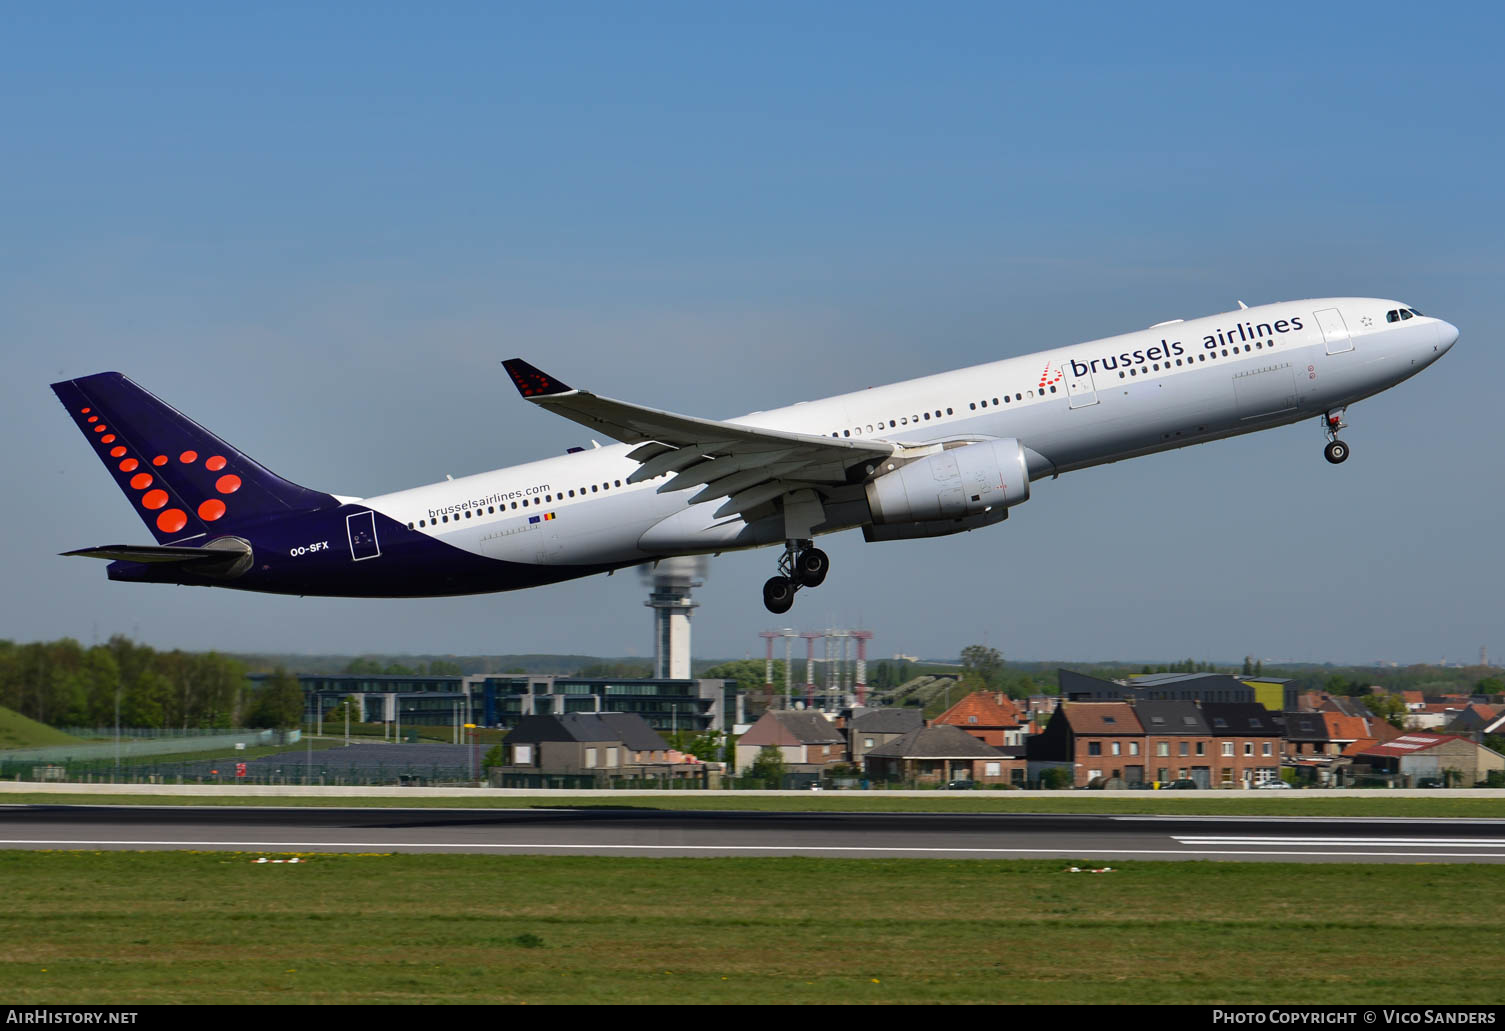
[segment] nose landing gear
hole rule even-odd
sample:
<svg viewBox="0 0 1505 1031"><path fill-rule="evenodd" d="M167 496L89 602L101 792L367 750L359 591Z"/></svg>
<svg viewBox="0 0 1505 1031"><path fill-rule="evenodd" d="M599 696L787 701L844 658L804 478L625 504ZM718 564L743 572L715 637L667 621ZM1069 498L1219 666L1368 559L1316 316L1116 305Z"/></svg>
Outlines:
<svg viewBox="0 0 1505 1031"><path fill-rule="evenodd" d="M1323 419L1324 430L1329 441L1324 450L1324 456L1329 463L1336 465L1345 461L1349 456L1349 449L1345 442L1338 439L1337 434L1339 430L1346 428L1347 424L1342 421L1342 416L1347 406L1327 412Z"/></svg>
<svg viewBox="0 0 1505 1031"><path fill-rule="evenodd" d="M802 588L819 586L825 579L830 567L829 558L823 551L814 547L810 540L789 539L779 563L780 575L770 578L763 586L763 598L766 609L775 614L787 612L792 606L795 594Z"/></svg>

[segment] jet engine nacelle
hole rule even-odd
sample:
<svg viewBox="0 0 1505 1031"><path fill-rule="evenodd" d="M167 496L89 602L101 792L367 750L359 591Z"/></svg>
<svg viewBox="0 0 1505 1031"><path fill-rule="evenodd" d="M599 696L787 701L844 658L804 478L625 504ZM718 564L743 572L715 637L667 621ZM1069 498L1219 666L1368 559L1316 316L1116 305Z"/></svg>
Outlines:
<svg viewBox="0 0 1505 1031"><path fill-rule="evenodd" d="M884 473L865 485L872 523L875 527L943 522L924 534L916 527L912 536L934 536L970 529L1000 520L1007 508L1029 499L1029 478L1024 450L1016 438L1008 438L945 450ZM878 539L894 539L884 534Z"/></svg>

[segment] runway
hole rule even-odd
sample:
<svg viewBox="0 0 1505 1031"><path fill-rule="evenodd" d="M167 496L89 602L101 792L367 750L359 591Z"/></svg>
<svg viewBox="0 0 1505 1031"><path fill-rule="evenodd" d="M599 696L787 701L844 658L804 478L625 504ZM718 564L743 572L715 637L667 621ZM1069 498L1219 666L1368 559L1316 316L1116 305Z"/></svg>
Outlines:
<svg viewBox="0 0 1505 1031"><path fill-rule="evenodd" d="M1445 820L1155 816L1062 816L995 814L791 813L681 811L587 805L539 809L450 809L90 806L0 805L0 848L157 850L208 849L266 852L399 852L632 856L782 856L958 858L1051 858L1105 861L1130 859L1328 862L1505 862L1505 820Z"/></svg>

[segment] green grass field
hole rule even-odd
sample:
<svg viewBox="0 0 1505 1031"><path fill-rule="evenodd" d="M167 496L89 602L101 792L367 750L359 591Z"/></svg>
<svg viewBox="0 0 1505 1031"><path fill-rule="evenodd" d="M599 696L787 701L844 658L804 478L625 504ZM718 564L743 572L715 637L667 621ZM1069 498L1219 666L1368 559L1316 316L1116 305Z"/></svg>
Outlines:
<svg viewBox="0 0 1505 1031"><path fill-rule="evenodd" d="M1497 1003L1505 903L1497 867L1158 863L1126 863L1112 874L1068 873L1066 862L789 859L664 859L314 854L298 865L256 864L251 853L1 852L0 998L17 1005L49 1003L1004 1003Z"/></svg>
<svg viewBox="0 0 1505 1031"><path fill-rule="evenodd" d="M0 749L38 748L57 745L78 744L77 739L4 707L0 707Z"/></svg>
<svg viewBox="0 0 1505 1031"><path fill-rule="evenodd" d="M1107 797L1091 792L1063 796L1041 796L1031 792L934 792L918 797L896 796L881 791L808 793L780 796L751 795L732 791L664 791L656 793L606 792L588 796L403 795L399 789L386 797L224 794L208 796L41 792L0 792L0 804L304 806L329 807L548 808L627 807L657 809L808 812L969 812L1086 814L1448 818L1505 818L1505 797L1464 797L1439 793L1422 797L1401 797L1379 791L1361 796L1343 796L1320 791L1272 793L1197 792L1159 798L1148 792L1131 797Z"/></svg>

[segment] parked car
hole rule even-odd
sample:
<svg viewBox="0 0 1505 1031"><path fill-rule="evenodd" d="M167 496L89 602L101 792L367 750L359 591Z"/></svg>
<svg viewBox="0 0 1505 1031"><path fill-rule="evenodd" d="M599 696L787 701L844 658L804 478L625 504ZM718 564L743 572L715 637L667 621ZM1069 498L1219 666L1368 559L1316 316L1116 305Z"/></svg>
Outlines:
<svg viewBox="0 0 1505 1031"><path fill-rule="evenodd" d="M1199 786L1195 780L1188 778L1182 778L1161 785L1161 790L1179 790L1198 789Z"/></svg>
<svg viewBox="0 0 1505 1031"><path fill-rule="evenodd" d="M1277 778L1278 779L1268 779L1255 785L1255 789L1268 790L1276 790L1291 789L1291 785L1285 781Z"/></svg>
<svg viewBox="0 0 1505 1031"><path fill-rule="evenodd" d="M971 789L975 788L975 783L972 779L959 778L951 781L945 786L948 790Z"/></svg>

